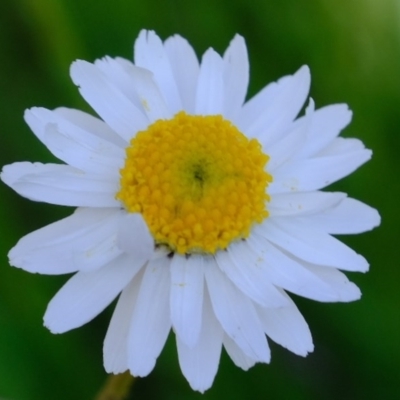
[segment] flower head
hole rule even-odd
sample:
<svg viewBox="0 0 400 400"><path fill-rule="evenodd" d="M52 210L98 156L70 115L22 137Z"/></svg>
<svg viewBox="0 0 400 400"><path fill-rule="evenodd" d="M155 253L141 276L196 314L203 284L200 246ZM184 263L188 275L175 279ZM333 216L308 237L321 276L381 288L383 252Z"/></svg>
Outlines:
<svg viewBox="0 0 400 400"><path fill-rule="evenodd" d="M135 376L144 376L151 372L171 329L175 332L180 367L193 389L204 391L211 386L217 371L222 345L237 366L246 370L258 362L269 363L270 355L267 337L302 357L314 349L310 332L305 321L286 291L322 302L351 301L360 298L360 291L340 270L365 272L369 267L366 260L331 235L362 233L378 225L380 220L377 211L343 193L320 191L326 186L351 173L370 158L371 154L359 140L338 138L339 132L352 120L347 105L333 105L315 110L313 101L309 100L304 116L298 117L309 93L310 75L307 66L267 86L245 103L249 74L248 57L243 37L235 36L222 58L210 48L199 63L191 46L180 36L170 37L163 43L154 32L142 31L135 43L135 63L119 58L106 58L90 63L78 60L71 66L71 76L84 98L98 114L98 118L76 110L63 108L52 110L33 108L25 112L25 118L32 131L63 164L17 163L4 167L1 179L18 193L32 200L77 207L72 215L23 237L9 253L10 264L31 272L46 274L75 273L51 301L44 316L45 325L55 334L79 327L92 319L120 295L104 341L104 363L106 371L116 373L128 370Z"/></svg>

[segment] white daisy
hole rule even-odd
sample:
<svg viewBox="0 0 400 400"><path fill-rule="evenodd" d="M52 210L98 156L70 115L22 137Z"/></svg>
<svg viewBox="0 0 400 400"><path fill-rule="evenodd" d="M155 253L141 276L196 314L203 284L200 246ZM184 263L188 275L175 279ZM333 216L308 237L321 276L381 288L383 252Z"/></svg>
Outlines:
<svg viewBox="0 0 400 400"><path fill-rule="evenodd" d="M359 140L339 138L339 133L352 119L346 104L332 105L316 110L310 99L304 116L297 118L308 96L310 81L309 69L305 66L295 73L267 86L245 104L249 75L248 55L243 37L235 36L222 58L212 49L207 50L199 63L191 46L180 36L170 37L163 43L154 32L142 31L135 43L135 63L119 58L105 58L91 63L76 60L71 67L72 80L100 118L72 109L60 108L52 111L34 107L25 113L26 122L48 149L65 164L16 163L4 167L1 179L21 195L35 201L78 207L71 216L24 236L9 253L10 264L31 272L49 274L75 273L51 301L44 317L45 325L56 334L79 327L94 318L120 294L104 343L104 366L109 373L118 373L128 370L135 376L145 376L151 372L172 327L175 334L180 367L192 388L202 392L210 387L217 372L222 345L236 365L246 370L258 362L269 363L270 352L266 336L294 353L304 356L313 350L312 338L307 324L286 291L322 302L352 301L360 298L360 291L340 270L365 272L369 267L367 261L331 235L360 233L376 227L380 221L377 211L343 193L319 191L324 187L351 173L372 156Z"/></svg>

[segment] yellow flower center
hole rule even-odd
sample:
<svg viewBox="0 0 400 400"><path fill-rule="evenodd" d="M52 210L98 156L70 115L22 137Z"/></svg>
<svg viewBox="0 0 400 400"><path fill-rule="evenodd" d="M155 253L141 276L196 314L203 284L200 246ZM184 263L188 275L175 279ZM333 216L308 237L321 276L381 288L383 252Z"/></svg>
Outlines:
<svg viewBox="0 0 400 400"><path fill-rule="evenodd" d="M260 143L254 139L249 140L234 126L220 115L210 116L188 115L181 111L170 120L159 120L150 125L147 130L138 132L126 150L125 166L121 170L121 188L116 197L122 201L129 212L142 214L157 244L168 246L170 250L181 254L196 253L207 253L212 254L221 249L225 249L232 241L248 237L253 223L259 223L268 216L265 203L270 199L265 190L273 178L264 170L269 157L262 152Z"/></svg>

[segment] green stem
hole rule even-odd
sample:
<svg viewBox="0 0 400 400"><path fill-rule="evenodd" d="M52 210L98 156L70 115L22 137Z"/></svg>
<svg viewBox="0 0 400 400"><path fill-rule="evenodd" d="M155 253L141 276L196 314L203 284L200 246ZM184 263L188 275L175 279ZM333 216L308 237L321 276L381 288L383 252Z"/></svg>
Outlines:
<svg viewBox="0 0 400 400"><path fill-rule="evenodd" d="M95 398L95 400L122 400L126 399L135 380L135 378L128 371L124 373L116 375L110 374L107 379L104 385L100 391Z"/></svg>

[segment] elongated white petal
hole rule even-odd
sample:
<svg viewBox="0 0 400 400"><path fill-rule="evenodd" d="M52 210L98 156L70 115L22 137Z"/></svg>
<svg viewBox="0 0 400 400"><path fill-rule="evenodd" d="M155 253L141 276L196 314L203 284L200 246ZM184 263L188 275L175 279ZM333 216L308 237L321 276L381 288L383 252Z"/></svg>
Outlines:
<svg viewBox="0 0 400 400"><path fill-rule="evenodd" d="M182 372L188 381L192 389L200 391L201 393L210 388L217 373L222 345L223 331L215 316L207 294L204 299L204 306L202 310L202 324L199 338L194 346L187 346L177 334L177 346L179 362Z"/></svg>
<svg viewBox="0 0 400 400"><path fill-rule="evenodd" d="M187 41L178 35L174 35L165 41L164 45L178 89L181 98L183 110L185 110L192 115L195 111L195 103L197 83L200 68L198 60L193 49Z"/></svg>
<svg viewBox="0 0 400 400"><path fill-rule="evenodd" d="M298 160L288 163L274 172L274 180L268 188L270 194L300 191L309 191L318 190L333 183L355 171L359 167L371 158L371 151L367 149L359 149L351 152L341 153L337 155L329 155L303 160Z"/></svg>
<svg viewBox="0 0 400 400"><path fill-rule="evenodd" d="M320 216L323 212L331 210L346 198L346 194L337 192L333 193L317 191L311 192L284 193L273 195L268 205L268 209L271 217L286 216L286 217L295 216L307 216L311 215L316 216Z"/></svg>
<svg viewBox="0 0 400 400"><path fill-rule="evenodd" d="M88 243L87 247L82 251L75 251L75 247L71 253L73 264L77 266L79 271L87 271L96 269L111 261L124 252L117 246L117 232L116 224L112 220L112 228L101 226L97 232L95 233L92 241ZM63 255L65 254L65 248L63 245ZM81 244L76 247L78 248L83 245ZM40 255L44 257L44 252ZM85 236L85 243L87 238Z"/></svg>
<svg viewBox="0 0 400 400"><path fill-rule="evenodd" d="M371 230L379 225L381 219L377 210L357 200L350 198L344 198L336 207L330 208L323 212L313 215L307 216L306 224L311 227L322 229L326 232L332 234L356 234Z"/></svg>
<svg viewBox="0 0 400 400"><path fill-rule="evenodd" d="M76 273L59 291L50 302L47 308L44 318L44 324L52 333L62 333L81 326L90 321L108 306L124 288L143 265L143 262L138 264L134 258L126 255L122 255L100 269L93 271Z"/></svg>
<svg viewBox="0 0 400 400"><path fill-rule="evenodd" d="M125 155L122 149L108 142L103 141L95 136L90 137L86 135L84 143L80 136L79 138L75 135L71 137L62 125L50 124L46 126L44 138L46 145L56 157L73 167L89 172L103 175L115 180L119 180L119 169L123 166ZM80 134L79 130L75 128L75 134Z"/></svg>
<svg viewBox="0 0 400 400"><path fill-rule="evenodd" d="M172 324L176 334L179 339L185 346L192 347L197 343L199 336L202 324L203 295L204 289L204 274L203 259L201 255L192 255L188 258L175 253L171 263L171 289L170 296L171 316Z"/></svg>
<svg viewBox="0 0 400 400"><path fill-rule="evenodd" d="M119 207L119 202L115 198L118 188L119 182L103 176L85 172L66 165L19 162L4 167L1 176L2 180L19 194L31 200L44 202L52 204L81 207Z"/></svg>
<svg viewBox="0 0 400 400"><path fill-rule="evenodd" d="M42 143L44 143L55 156L68 163L70 159L76 162L90 162L90 157L98 155L112 159L120 159L124 157L124 150L127 143L119 136L114 132L101 120L81 111L65 108L59 108L52 111L41 107L34 107L25 111L24 118L31 129ZM76 154L74 158L64 159L61 155L65 153L59 148L54 149L46 136L46 132L49 125L54 125L59 132L64 136L73 141L79 152L86 151L82 160ZM79 168L80 165L70 164Z"/></svg>
<svg viewBox="0 0 400 400"><path fill-rule="evenodd" d="M167 257L163 257L150 261L146 267L132 317L130 328L128 343L128 364L130 372L135 376L146 376L151 372L155 365L156 360L160 353L164 345L171 327L171 323L169 307L170 283L170 279L169 262Z"/></svg>
<svg viewBox="0 0 400 400"><path fill-rule="evenodd" d="M137 258L150 259L154 252L154 241L144 220L141 214L137 213L128 213L123 215L123 216L119 221L117 240L118 247L127 253L131 254Z"/></svg>
<svg viewBox="0 0 400 400"><path fill-rule="evenodd" d="M334 268L323 267L315 265L308 263L304 263L304 267L320 279L330 286L330 289L336 293L335 299L332 301L347 302L354 301L360 299L361 295L360 289L353 283L349 281L347 277L340 271Z"/></svg>
<svg viewBox="0 0 400 400"><path fill-rule="evenodd" d="M287 305L286 300L272 283L266 271L258 265L259 254L255 251L251 250L246 242L240 242L236 243L232 243L226 251L221 251L216 254L216 260L219 267L236 286L237 288L254 301L264 306L271 307L279 307Z"/></svg>
<svg viewBox="0 0 400 400"><path fill-rule="evenodd" d="M344 129L350 122L352 117L352 113L346 104L335 104L318 109L314 114L310 128L308 132L307 140L303 145L300 151L301 157L309 157L314 155L323 149L339 135L340 131ZM301 124L303 117L295 122Z"/></svg>
<svg viewBox="0 0 400 400"><path fill-rule="evenodd" d="M131 321L139 290L142 276L142 271L140 271L131 281L122 292L112 316L104 342L103 350L104 366L105 370L109 373L118 374L128 370L128 344Z"/></svg>
<svg viewBox="0 0 400 400"><path fill-rule="evenodd" d="M135 88L135 83L131 75L136 67L131 61L117 57L115 59L107 56L103 58L95 60L94 64L104 75L109 84L113 86L118 91L119 91L139 110L143 112L142 106ZM143 115L139 114L142 119Z"/></svg>
<svg viewBox="0 0 400 400"><path fill-rule="evenodd" d="M337 137L327 146L317 153L315 157L323 157L342 156L356 153L360 151L365 150L365 146L359 139L353 138L347 138ZM368 150L371 154L373 153L369 150Z"/></svg>
<svg viewBox="0 0 400 400"><path fill-rule="evenodd" d="M202 59L198 81L196 97L196 114L208 115L221 114L223 111L224 94L223 73L223 63L222 58L211 48L205 52Z"/></svg>
<svg viewBox="0 0 400 400"><path fill-rule="evenodd" d="M173 115L182 109L182 103L168 56L161 40L153 31L142 30L135 42L134 49L134 54L135 64L140 67L147 69L153 73L154 79L158 86Z"/></svg>
<svg viewBox="0 0 400 400"><path fill-rule="evenodd" d="M46 145L44 135L45 137L45 130L48 124L54 124L59 121L61 116L58 115L53 111L40 107L33 107L33 108L25 110L24 115L24 119L32 131L40 141Z"/></svg>
<svg viewBox="0 0 400 400"><path fill-rule="evenodd" d="M110 142L123 149L126 147L126 141L119 136L116 132L112 130L110 126L108 125L102 120L84 112L79 110L62 107L59 107L54 110L55 113L62 117L65 121L81 130L87 131L91 134L95 135L101 139Z"/></svg>
<svg viewBox="0 0 400 400"><path fill-rule="evenodd" d="M268 169L272 174L274 170L289 160L299 149L304 141L306 135L306 131L307 125L304 120L302 125L296 125L296 129L291 130L290 134L283 135L282 139L274 144L270 146L265 146L265 150L264 153L268 154L270 158L268 162Z"/></svg>
<svg viewBox="0 0 400 400"><path fill-rule="evenodd" d="M224 347L230 358L231 358L235 365L246 371L250 368L255 365L256 362L245 354L237 344L228 335L224 334L223 343Z"/></svg>
<svg viewBox="0 0 400 400"><path fill-rule="evenodd" d="M297 116L305 101L310 88L310 73L307 66L303 66L294 75L281 78L276 84L264 92L260 94L260 99L255 98L251 100L243 107L241 121L239 127L245 134L251 137L259 138L266 147L273 144ZM263 104L265 96L267 101Z"/></svg>
<svg viewBox="0 0 400 400"><path fill-rule="evenodd" d="M121 215L120 211L113 209L86 209L78 209L75 213L68 217L37 230L23 237L9 253L10 264L33 273L50 274L63 274L83 270L96 269L106 264L121 254L121 250L115 245L118 222Z"/></svg>
<svg viewBox="0 0 400 400"><path fill-rule="evenodd" d="M224 117L231 120L235 123L235 119L244 103L249 81L249 63L246 45L244 39L239 35L235 35L225 53L223 58L224 68Z"/></svg>
<svg viewBox="0 0 400 400"><path fill-rule="evenodd" d="M303 317L293 302L287 296L291 304L290 306L277 309L273 309L258 307L256 307L266 334L275 342L286 348L294 353L298 355L305 356L314 349L311 333L307 324Z"/></svg>
<svg viewBox="0 0 400 400"><path fill-rule="evenodd" d="M253 135L249 135L249 129L255 120L259 119L261 114L265 113L268 108L272 107L272 104L275 98L278 94L281 88L277 82L272 82L266 86L244 104L239 114L235 119L236 124L241 132L246 132L247 136L251 137L255 137L258 132L256 129Z"/></svg>
<svg viewBox="0 0 400 400"><path fill-rule="evenodd" d="M260 322L253 304L249 298L241 293L223 274L213 260L207 260L205 271L205 275L213 309L217 318L227 335L229 335L247 356L257 361L269 363L270 358L270 351Z"/></svg>
<svg viewBox="0 0 400 400"><path fill-rule="evenodd" d="M263 224L258 232L266 238L289 253L303 260L319 265L334 267L345 270L364 272L368 270L368 263L363 257L355 252L340 241L321 230L311 228L299 220L276 218L269 220L269 224Z"/></svg>
<svg viewBox="0 0 400 400"><path fill-rule="evenodd" d="M256 264L258 268L262 269L267 278L275 285L298 295L318 301L337 301L337 294L325 281L320 279L309 271L297 260L295 260L270 243L266 240L260 237L254 232L251 238L248 239L248 243L254 250L258 252L258 258Z"/></svg>
<svg viewBox="0 0 400 400"><path fill-rule="evenodd" d="M134 105L135 104L111 82L107 79L106 75L98 68L94 65L84 61L76 61L71 66L71 76L73 81L79 88L80 92L83 97L109 126L123 138L128 141L133 137L136 132L146 128L148 121L144 114Z"/></svg>
<svg viewBox="0 0 400 400"><path fill-rule="evenodd" d="M143 110L150 122L153 122L159 119L168 119L172 117L173 113L171 109L169 109L161 93L159 88L154 80L151 72L146 69L134 66L132 69L130 74L135 86L136 91Z"/></svg>
<svg viewBox="0 0 400 400"><path fill-rule="evenodd" d="M269 155L270 159L268 163L268 170L273 173L275 169L289 160L301 149L303 144L306 140L308 132L314 116L314 103L311 98L309 104L306 110L306 115L302 118L301 123L292 124L288 131L282 134L282 138L271 145L264 146L265 148L265 153Z"/></svg>

